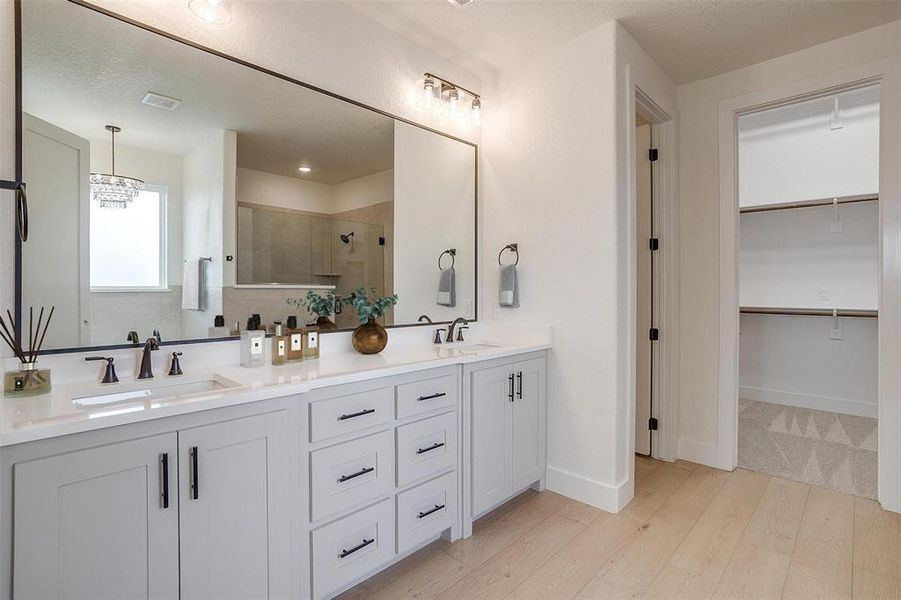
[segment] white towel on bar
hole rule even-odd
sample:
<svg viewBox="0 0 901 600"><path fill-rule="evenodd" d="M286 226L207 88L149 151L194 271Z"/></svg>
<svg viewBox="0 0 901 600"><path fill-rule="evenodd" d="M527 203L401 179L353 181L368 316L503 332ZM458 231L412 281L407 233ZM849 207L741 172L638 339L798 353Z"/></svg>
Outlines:
<svg viewBox="0 0 901 600"><path fill-rule="evenodd" d="M203 277L204 261L199 259L189 259L184 262L183 273L182 309L187 310L194 310L198 311L203 310L203 298L204 284Z"/></svg>

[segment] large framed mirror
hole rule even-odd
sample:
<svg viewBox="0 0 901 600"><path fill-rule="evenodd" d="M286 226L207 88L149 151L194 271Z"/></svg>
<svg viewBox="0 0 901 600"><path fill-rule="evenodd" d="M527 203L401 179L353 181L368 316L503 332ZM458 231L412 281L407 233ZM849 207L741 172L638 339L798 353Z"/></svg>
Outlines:
<svg viewBox="0 0 901 600"><path fill-rule="evenodd" d="M156 335L164 342L203 341L234 336L255 314L263 324L314 321L307 294L345 296L362 287L376 295L398 294L398 303L382 318L387 326L414 325L425 314L435 322L477 318L477 146L169 36L79 2L44 0L21 2L22 158L30 212L30 233L17 268L21 283L20 315L32 307L55 306L55 315L43 347L52 352L124 345ZM357 317L347 306L331 318L340 330L357 326Z"/></svg>

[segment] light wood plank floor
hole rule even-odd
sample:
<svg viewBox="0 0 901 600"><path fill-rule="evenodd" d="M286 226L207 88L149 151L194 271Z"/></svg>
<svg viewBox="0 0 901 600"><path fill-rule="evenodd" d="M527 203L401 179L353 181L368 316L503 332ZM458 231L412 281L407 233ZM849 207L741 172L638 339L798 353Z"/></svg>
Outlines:
<svg viewBox="0 0 901 600"><path fill-rule="evenodd" d="M884 511L875 502L834 491L742 470L729 473L685 462L665 463L637 457L635 499L620 514L612 515L549 492L527 492L475 523L473 537L453 543L438 541L343 594L341 600L374 599L590 599L649 598L722 599L901 598L901 515Z"/></svg>

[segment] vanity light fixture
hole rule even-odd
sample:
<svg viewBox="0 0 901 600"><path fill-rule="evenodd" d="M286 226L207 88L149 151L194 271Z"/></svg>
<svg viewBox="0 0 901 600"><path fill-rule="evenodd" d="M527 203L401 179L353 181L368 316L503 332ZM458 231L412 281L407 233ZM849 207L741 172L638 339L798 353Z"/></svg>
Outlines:
<svg viewBox="0 0 901 600"><path fill-rule="evenodd" d="M430 73L425 73L423 81L423 92L425 108L430 109L435 103L439 104L442 111L447 110L452 118L463 119L467 118L467 111L463 108L463 96L471 97L469 114L476 125L480 124L481 112L481 106L480 95L459 85Z"/></svg>
<svg viewBox="0 0 901 600"><path fill-rule="evenodd" d="M144 188L144 182L138 179L116 174L115 163L115 134L122 131L120 127L106 124L105 129L111 132L111 173L90 173L90 185L92 197L97 200L102 208L126 208Z"/></svg>
<svg viewBox="0 0 901 600"><path fill-rule="evenodd" d="M225 0L190 0L188 4L189 8L195 15L208 22L215 24L224 24L230 21L230 15L225 6Z"/></svg>
<svg viewBox="0 0 901 600"><path fill-rule="evenodd" d="M298 168L298 172L305 173L309 173L313 170L310 166L306 165L303 165Z"/></svg>

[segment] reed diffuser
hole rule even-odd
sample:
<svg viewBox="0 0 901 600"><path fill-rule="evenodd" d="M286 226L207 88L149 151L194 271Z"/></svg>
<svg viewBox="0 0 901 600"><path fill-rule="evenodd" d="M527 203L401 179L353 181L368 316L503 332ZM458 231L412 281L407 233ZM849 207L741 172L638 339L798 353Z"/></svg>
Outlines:
<svg viewBox="0 0 901 600"><path fill-rule="evenodd" d="M38 369L37 360L54 312L55 307L51 307L45 322L44 319L44 307L40 308L39 315L36 326L34 320L34 309L30 306L29 311L28 336L28 350L23 349L19 333L23 331L18 328L9 310L5 311L9 321L9 326L0 315L0 336L20 361L18 370L6 372L4 376L4 391L6 395L24 396L42 394L50 391L51 387L50 369Z"/></svg>

